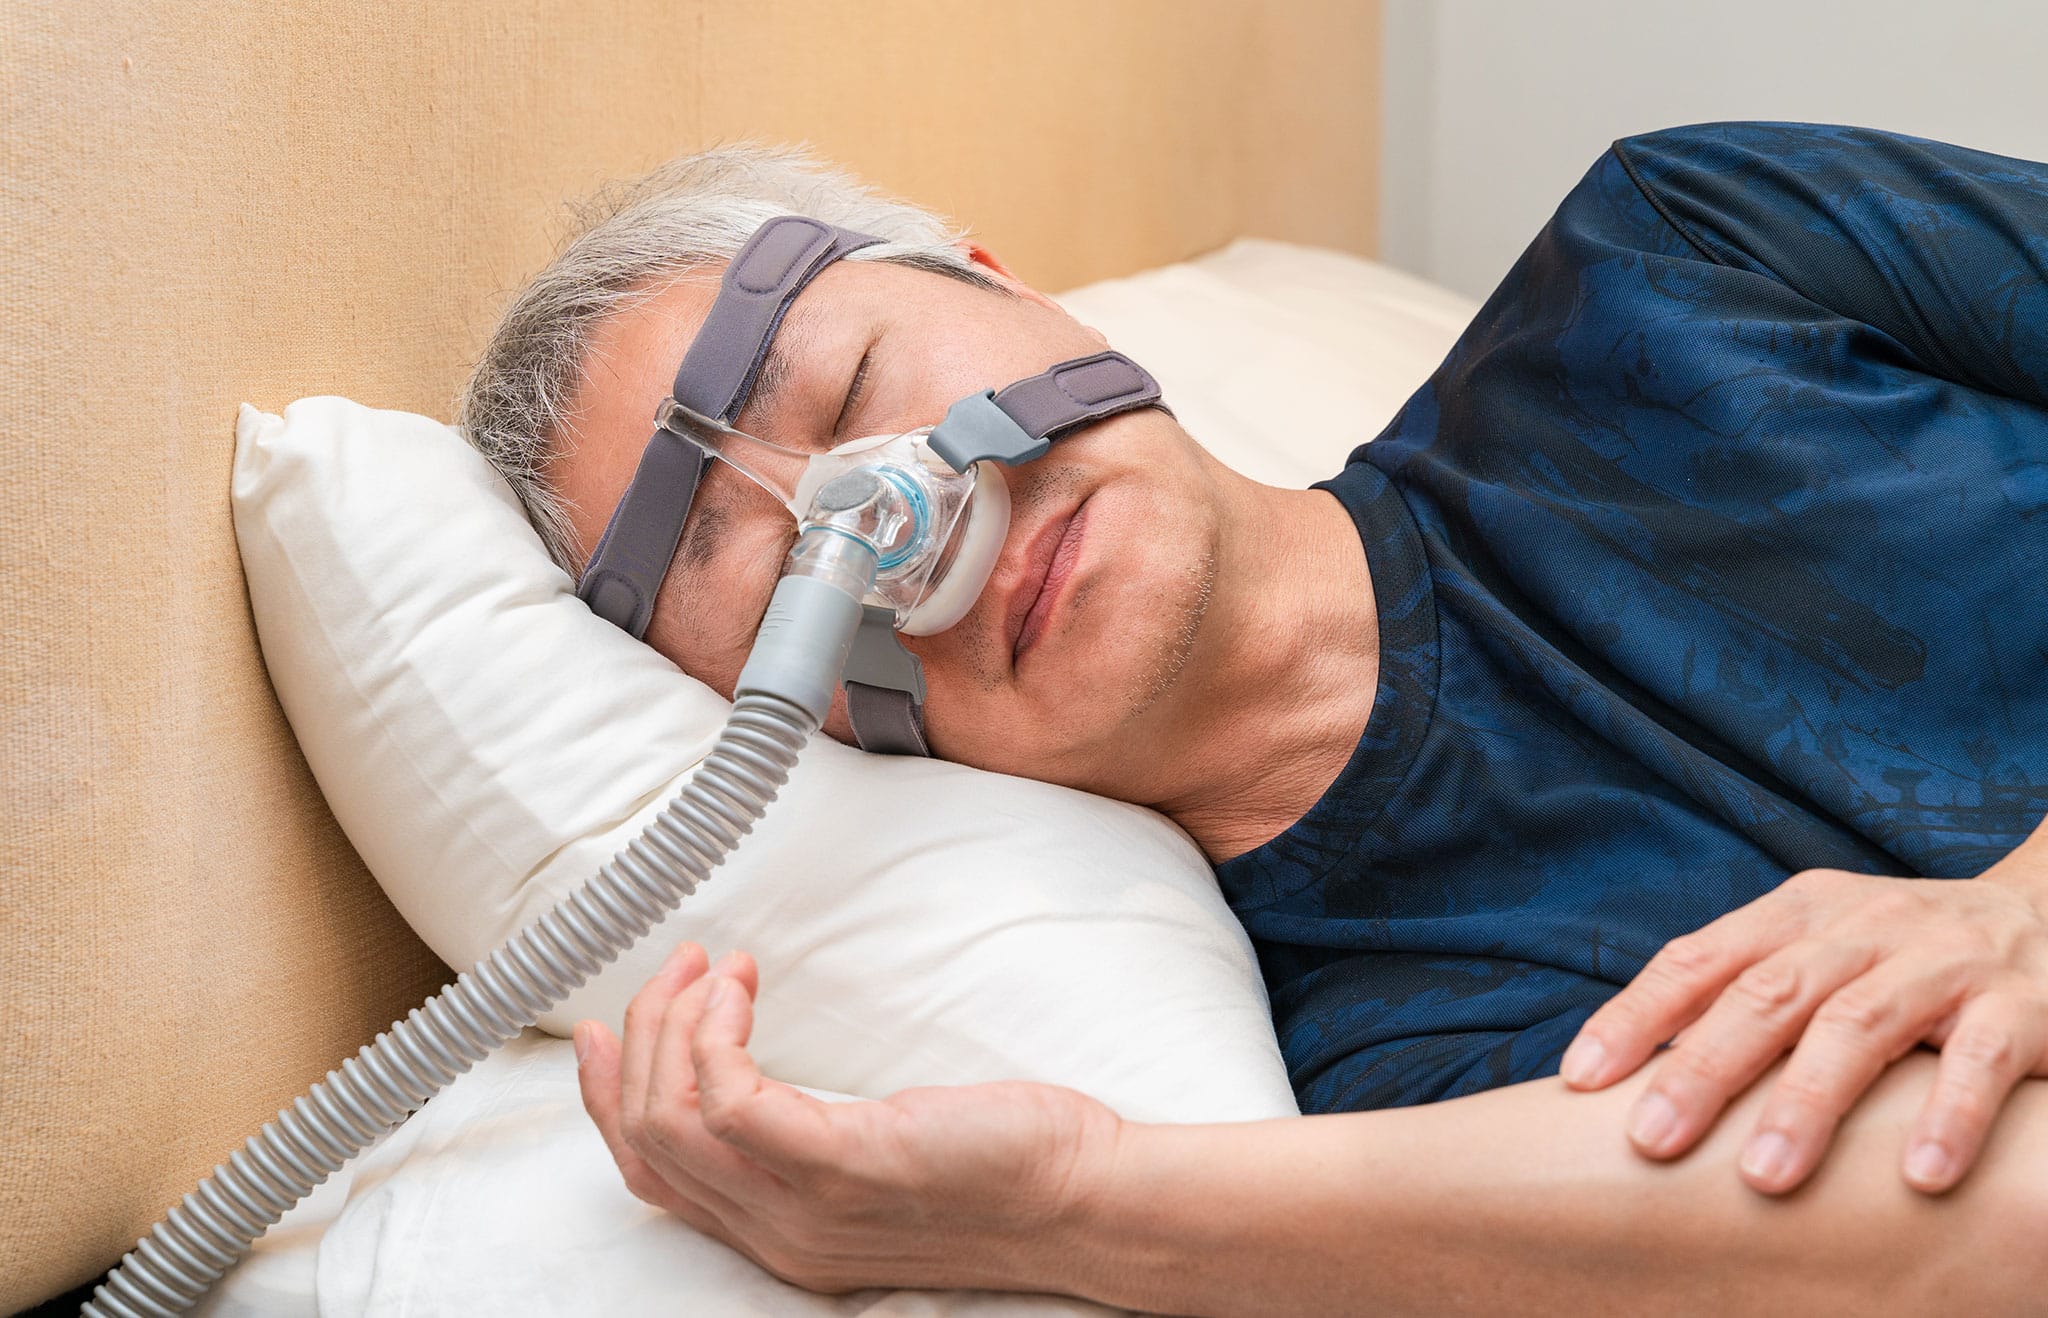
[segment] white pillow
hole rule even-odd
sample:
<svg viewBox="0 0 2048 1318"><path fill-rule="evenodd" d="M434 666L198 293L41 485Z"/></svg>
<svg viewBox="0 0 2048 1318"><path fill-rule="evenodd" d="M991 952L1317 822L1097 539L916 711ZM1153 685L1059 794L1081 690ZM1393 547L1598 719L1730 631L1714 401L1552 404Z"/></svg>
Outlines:
<svg viewBox="0 0 2048 1318"><path fill-rule="evenodd" d="M1104 331L1114 345L1153 372L1182 426L1228 466L1265 483L1299 488L1336 474L1350 450L1375 436L1445 355L1478 306L1467 298L1381 264L1336 251L1262 239L1240 239L1226 248L1191 261L1085 286L1057 297L1075 317Z"/></svg>
<svg viewBox="0 0 2048 1318"><path fill-rule="evenodd" d="M452 429L428 418L316 397L293 403L282 417L242 410L233 491L237 531L268 673L323 792L350 839L408 922L451 966L468 967L575 889L672 797L722 727L727 702L588 610L544 550L500 476ZM765 1071L792 1082L877 1098L911 1085L1028 1077L1079 1086L1130 1115L1206 1121L1264 1117L1293 1108L1254 956L1197 849L1160 815L1119 802L936 761L874 756L816 736L766 818L704 888L544 1023L559 1034L592 1014L618 1023L626 1002L679 940L746 949L761 963L762 989L754 1050Z"/></svg>

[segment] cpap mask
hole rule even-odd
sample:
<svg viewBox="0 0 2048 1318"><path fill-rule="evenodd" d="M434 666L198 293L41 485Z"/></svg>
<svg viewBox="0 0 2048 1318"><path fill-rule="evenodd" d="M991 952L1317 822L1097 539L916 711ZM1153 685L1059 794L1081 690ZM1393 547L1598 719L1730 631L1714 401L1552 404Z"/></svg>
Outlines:
<svg viewBox="0 0 2048 1318"><path fill-rule="evenodd" d="M1102 352L955 402L935 427L856 440L820 455L787 449L732 429L787 306L820 268L849 251L882 241L788 215L760 227L730 264L706 324L687 354L638 467L577 588L592 610L638 637L644 633L706 461L723 460L778 499L800 527L743 670L725 728L689 781L643 831L585 884L329 1074L249 1139L150 1231L81 1308L91 1318L164 1318L189 1310L274 1222L344 1163L614 960L697 888L762 816L844 684L856 734L864 749L924 755L922 669L897 636L937 634L961 619L984 587L1008 532L1009 496L1000 468L1040 457L1055 437L1130 408L1161 405L1154 380L1121 354Z"/></svg>
<svg viewBox="0 0 2048 1318"><path fill-rule="evenodd" d="M843 682L855 737L866 751L927 755L922 712L925 691L920 663L897 637L940 633L965 615L985 585L1007 534L1009 496L999 469L1042 457L1054 439L1129 409L1163 405L1153 377L1120 353L1104 352L1065 362L999 390L984 390L955 402L937 425L903 435L859 439L820 456L784 448L730 428L752 389L788 306L821 270L847 253L885 241L794 215L768 219L745 243L722 277L718 295L657 413L655 432L577 587L595 613L640 638L676 550L705 461L724 460L779 500L797 521L801 532L784 574L833 578L864 610L845 663L828 681ZM856 544L873 551L872 573ZM874 480L838 483L863 471Z"/></svg>
<svg viewBox="0 0 2048 1318"><path fill-rule="evenodd" d="M870 547L876 558L875 576L862 602L889 612L893 629L910 636L934 635L954 625L970 610L992 571L1008 530L1010 500L999 466L992 461L971 462L963 475L931 446L932 427L853 440L820 455L790 450L731 428L670 398L657 410L657 425L726 463L778 500L796 521L805 557L829 553L829 542L805 538L822 529Z"/></svg>

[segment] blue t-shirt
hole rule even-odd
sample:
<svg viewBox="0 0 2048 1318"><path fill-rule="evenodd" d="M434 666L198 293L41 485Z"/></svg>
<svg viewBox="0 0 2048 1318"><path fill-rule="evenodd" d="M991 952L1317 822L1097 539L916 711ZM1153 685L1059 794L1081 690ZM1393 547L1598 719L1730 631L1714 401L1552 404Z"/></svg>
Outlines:
<svg viewBox="0 0 2048 1318"><path fill-rule="evenodd" d="M1377 701L1360 744L1328 792L1286 833L1217 869L1263 963L1283 1052L1305 1112L1427 1102L1552 1073L1578 1026L1662 946L1812 867L1957 879L1976 875L2025 840L2048 811L2048 167L1882 132L1788 124L1719 124L1618 141L1567 198L1427 383L1327 487L1354 515L1372 574L1382 636Z"/></svg>

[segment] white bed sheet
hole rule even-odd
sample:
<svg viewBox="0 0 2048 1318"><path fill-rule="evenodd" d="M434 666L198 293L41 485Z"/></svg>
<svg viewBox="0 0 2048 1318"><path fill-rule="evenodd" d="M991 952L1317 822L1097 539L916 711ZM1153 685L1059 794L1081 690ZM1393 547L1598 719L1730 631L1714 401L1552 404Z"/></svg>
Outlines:
<svg viewBox="0 0 2048 1318"><path fill-rule="evenodd" d="M598 1315L669 1314L865 1318L1092 1318L1117 1312L1071 1299L973 1292L871 1290L826 1297L782 1283L730 1249L629 1195L578 1097L572 1044L530 1030L451 1086L355 1166L348 1202L317 1245L316 1296L321 1314L465 1315L470 1314Z"/></svg>
<svg viewBox="0 0 2048 1318"><path fill-rule="evenodd" d="M1123 1312L1068 1298L965 1291L871 1290L825 1297L777 1281L731 1250L630 1196L578 1099L572 1044L529 1030L458 1081L395 1132L348 1164L281 1220L196 1310L204 1318L315 1318L319 1315L618 1315L683 1313L718 1318L1098 1318ZM847 1101L846 1096L806 1089L827 1101Z"/></svg>

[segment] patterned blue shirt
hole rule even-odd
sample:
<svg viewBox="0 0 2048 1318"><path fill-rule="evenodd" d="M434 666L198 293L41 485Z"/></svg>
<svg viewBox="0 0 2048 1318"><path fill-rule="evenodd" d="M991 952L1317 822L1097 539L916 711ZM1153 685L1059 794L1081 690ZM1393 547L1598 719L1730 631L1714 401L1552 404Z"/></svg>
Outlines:
<svg viewBox="0 0 2048 1318"><path fill-rule="evenodd" d="M1350 509L1365 544L1382 630L1377 702L1359 746L1329 791L1287 832L1217 870L1260 955L1291 1080L1306 1112L1428 1102L1553 1073L1576 1028L1664 943L1760 896L1802 868L1967 879L2017 847L2048 811L2048 167L1893 134L1809 125L1719 123L1618 141L1565 200L1428 382L1327 487Z"/></svg>

